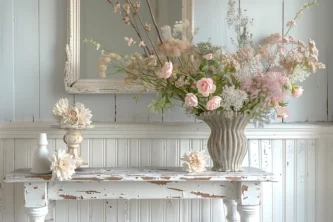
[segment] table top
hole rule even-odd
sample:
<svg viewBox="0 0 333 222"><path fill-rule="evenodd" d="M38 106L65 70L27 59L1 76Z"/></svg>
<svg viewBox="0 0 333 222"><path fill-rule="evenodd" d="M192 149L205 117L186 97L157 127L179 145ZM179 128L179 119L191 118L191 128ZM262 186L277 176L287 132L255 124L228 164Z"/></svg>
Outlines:
<svg viewBox="0 0 333 222"><path fill-rule="evenodd" d="M276 182L277 178L271 173L255 168L244 168L244 172L216 172L209 169L205 172L199 173L189 173L183 170L183 168L177 167L169 167L165 168L161 167L139 167L135 168L84 168L77 170L70 181L84 181L91 182L96 181L100 182L107 181L181 181L249 181ZM29 182L40 182L51 181L52 174L41 175L31 174L29 169L19 169L7 174L3 181L10 183Z"/></svg>

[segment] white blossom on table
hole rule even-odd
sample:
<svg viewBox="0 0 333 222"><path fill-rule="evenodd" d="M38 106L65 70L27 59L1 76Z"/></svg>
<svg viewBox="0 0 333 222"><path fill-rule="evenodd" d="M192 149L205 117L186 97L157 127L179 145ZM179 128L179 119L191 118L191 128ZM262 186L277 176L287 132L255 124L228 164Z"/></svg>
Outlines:
<svg viewBox="0 0 333 222"><path fill-rule="evenodd" d="M52 178L53 180L57 179L60 181L69 180L71 179L73 174L75 174L76 164L76 162L72 155L65 152L67 151L64 150L57 150L52 156L50 160L51 162L51 166L50 168L52 172Z"/></svg>
<svg viewBox="0 0 333 222"><path fill-rule="evenodd" d="M183 166L185 169L187 171L191 173L196 172L205 172L206 170L206 166L205 168L206 162L206 161L208 158L208 156L204 155L204 150L200 151L193 151L186 153L182 156L181 160L184 161Z"/></svg>

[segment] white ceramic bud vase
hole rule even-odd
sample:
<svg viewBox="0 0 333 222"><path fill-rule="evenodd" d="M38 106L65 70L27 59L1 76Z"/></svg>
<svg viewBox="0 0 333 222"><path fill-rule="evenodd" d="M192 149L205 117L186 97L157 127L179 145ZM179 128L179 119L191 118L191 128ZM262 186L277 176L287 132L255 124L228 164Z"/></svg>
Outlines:
<svg viewBox="0 0 333 222"><path fill-rule="evenodd" d="M216 171L227 172L235 172L242 171L242 164L246 154L247 150L247 139L244 132L246 127L250 120L250 116L241 114L238 114L231 111L219 112L206 112L197 117L207 123L211 130L211 134L208 141L208 150L213 162L213 166L212 170Z"/></svg>
<svg viewBox="0 0 333 222"><path fill-rule="evenodd" d="M72 155L76 161L76 166L77 168L81 168L88 167L88 163L86 163L79 153L79 149L80 145L84 138L83 137L81 133L83 129L84 130L94 128L93 124L88 126L72 125L53 125L52 128L56 128L65 130L67 132L66 133L63 138L64 143L66 144L68 149L68 153Z"/></svg>
<svg viewBox="0 0 333 222"><path fill-rule="evenodd" d="M67 128L65 129L66 133L63 138L64 141L67 145L68 149L68 153L72 155L76 161L76 166L77 168L81 167L85 167L89 166L85 163L84 162L83 158L80 156L78 150L82 141L83 141L83 137L81 133L81 129L75 129Z"/></svg>
<svg viewBox="0 0 333 222"><path fill-rule="evenodd" d="M46 133L41 133L39 137L38 146L38 147L34 154L33 159L31 173L34 174L48 174L52 171L50 171L50 167L51 163L49 159L49 153L47 149L48 142Z"/></svg>

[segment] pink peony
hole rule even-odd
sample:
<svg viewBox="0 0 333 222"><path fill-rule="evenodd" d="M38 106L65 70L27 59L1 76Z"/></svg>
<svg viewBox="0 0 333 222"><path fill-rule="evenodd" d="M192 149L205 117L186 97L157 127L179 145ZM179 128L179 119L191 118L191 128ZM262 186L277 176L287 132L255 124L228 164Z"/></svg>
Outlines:
<svg viewBox="0 0 333 222"><path fill-rule="evenodd" d="M210 52L209 54L204 55L203 58L207 60L212 60L213 56Z"/></svg>
<svg viewBox="0 0 333 222"><path fill-rule="evenodd" d="M292 94L294 98L295 97L298 98L299 97L303 94L303 90L304 91L302 87L296 87L293 92Z"/></svg>
<svg viewBox="0 0 333 222"><path fill-rule="evenodd" d="M215 87L213 80L210 78L202 78L196 83L196 87L197 87L199 93L201 93L204 97L208 97L210 93L214 93L216 89L216 85Z"/></svg>
<svg viewBox="0 0 333 222"><path fill-rule="evenodd" d="M189 107L194 107L198 106L198 98L192 93L188 93L185 98L185 104Z"/></svg>
<svg viewBox="0 0 333 222"><path fill-rule="evenodd" d="M214 110L220 107L221 105L222 98L218 96L213 96L215 97L211 97L213 98L207 102L207 107L206 105L207 110L213 111Z"/></svg>
<svg viewBox="0 0 333 222"><path fill-rule="evenodd" d="M161 71L159 73L158 71L158 76L161 78L168 79L172 74L173 68L173 64L170 62L165 62L164 66L163 66Z"/></svg>

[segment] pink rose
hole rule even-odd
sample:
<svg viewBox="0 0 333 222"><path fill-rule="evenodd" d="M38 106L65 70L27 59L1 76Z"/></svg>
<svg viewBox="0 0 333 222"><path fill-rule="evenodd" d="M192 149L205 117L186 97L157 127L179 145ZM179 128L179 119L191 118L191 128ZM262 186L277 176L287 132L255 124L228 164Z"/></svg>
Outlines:
<svg viewBox="0 0 333 222"><path fill-rule="evenodd" d="M287 113L281 113L277 115L277 118L284 119L288 117Z"/></svg>
<svg viewBox="0 0 333 222"><path fill-rule="evenodd" d="M297 97L296 98L300 97L303 93L304 89L303 91L302 87L297 87L296 89L295 87L293 94L292 92L293 97Z"/></svg>
<svg viewBox="0 0 333 222"><path fill-rule="evenodd" d="M282 107L278 106L279 107L275 107L277 114L277 118L279 118L283 119L288 117L288 109L286 107Z"/></svg>
<svg viewBox="0 0 333 222"><path fill-rule="evenodd" d="M161 78L168 79L172 74L173 68L173 64L170 62L165 62L164 66L163 66L161 71L158 74L159 77Z"/></svg>
<svg viewBox="0 0 333 222"><path fill-rule="evenodd" d="M204 97L208 97L210 93L214 93L216 89L216 85L215 87L213 80L210 78L202 78L196 83L196 87L197 87L199 93L201 93Z"/></svg>
<svg viewBox="0 0 333 222"><path fill-rule="evenodd" d="M213 96L215 97L212 97L212 99L208 101L206 106L207 110L208 110L212 111L220 107L221 105L221 101L222 101L221 97L217 96Z"/></svg>
<svg viewBox="0 0 333 222"><path fill-rule="evenodd" d="M204 59L208 60L212 60L213 56L210 52L209 54L203 56Z"/></svg>
<svg viewBox="0 0 333 222"><path fill-rule="evenodd" d="M185 98L185 102L186 106L190 107L194 107L198 106L198 98L192 93L187 93Z"/></svg>

